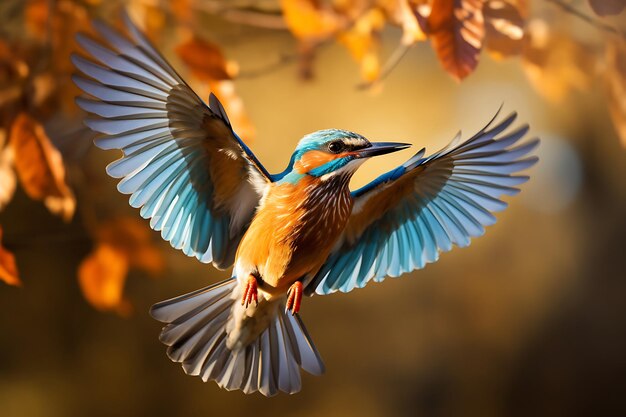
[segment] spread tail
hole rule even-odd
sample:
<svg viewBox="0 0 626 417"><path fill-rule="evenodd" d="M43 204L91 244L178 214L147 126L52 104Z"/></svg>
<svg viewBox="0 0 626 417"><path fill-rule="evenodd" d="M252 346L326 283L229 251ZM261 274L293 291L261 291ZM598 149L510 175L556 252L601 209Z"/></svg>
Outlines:
<svg viewBox="0 0 626 417"><path fill-rule="evenodd" d="M167 324L161 332L160 340L168 346L167 353L171 360L180 363L187 374L201 377L203 381L215 380L219 386L228 390L242 389L245 394L258 391L267 396L273 396L279 391L296 394L301 388L300 368L316 376L324 373L324 365L300 318L286 313L280 307L268 327L252 342L243 347L230 349L227 344L228 336L228 324L236 299L237 281L234 277L191 293L155 304L149 313L156 319Z"/></svg>

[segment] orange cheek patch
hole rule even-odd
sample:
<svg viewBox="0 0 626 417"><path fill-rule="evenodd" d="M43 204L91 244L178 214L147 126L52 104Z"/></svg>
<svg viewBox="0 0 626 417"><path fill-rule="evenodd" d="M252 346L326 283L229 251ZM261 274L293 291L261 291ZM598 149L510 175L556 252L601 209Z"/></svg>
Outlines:
<svg viewBox="0 0 626 417"><path fill-rule="evenodd" d="M307 152L303 155L299 161L294 164L294 168L298 173L302 174L306 173L310 171L344 155L338 154L340 155L329 154L329 153L317 150L312 150Z"/></svg>

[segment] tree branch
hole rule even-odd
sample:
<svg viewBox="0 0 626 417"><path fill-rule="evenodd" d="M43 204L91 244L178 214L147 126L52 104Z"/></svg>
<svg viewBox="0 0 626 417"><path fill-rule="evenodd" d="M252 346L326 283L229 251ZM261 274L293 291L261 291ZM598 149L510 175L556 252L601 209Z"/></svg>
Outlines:
<svg viewBox="0 0 626 417"><path fill-rule="evenodd" d="M357 89L362 90L371 88L383 82L398 65L405 56L413 44L408 45L401 43L394 51L383 67L380 75L376 80L369 82L364 82L357 85Z"/></svg>
<svg viewBox="0 0 626 417"><path fill-rule="evenodd" d="M564 11L573 15L595 27L599 29L624 38L626 39L626 33L615 27L600 20L586 14L563 0L546 0L551 3L552 3Z"/></svg>
<svg viewBox="0 0 626 417"><path fill-rule="evenodd" d="M267 10L251 7L248 5L238 5L236 1L228 5L223 2L215 1L205 1L196 5L194 9L218 16L225 20L234 23L268 29L281 30L287 30L287 26L280 11Z"/></svg>

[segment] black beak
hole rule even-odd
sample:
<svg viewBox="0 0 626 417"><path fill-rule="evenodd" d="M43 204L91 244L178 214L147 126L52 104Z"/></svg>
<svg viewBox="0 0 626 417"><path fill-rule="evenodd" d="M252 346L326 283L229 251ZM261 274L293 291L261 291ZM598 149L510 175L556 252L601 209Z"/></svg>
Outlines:
<svg viewBox="0 0 626 417"><path fill-rule="evenodd" d="M355 151L356 155L360 158L367 158L386 154L398 151L413 146L410 144L403 143L385 142L376 142L371 144L371 146Z"/></svg>

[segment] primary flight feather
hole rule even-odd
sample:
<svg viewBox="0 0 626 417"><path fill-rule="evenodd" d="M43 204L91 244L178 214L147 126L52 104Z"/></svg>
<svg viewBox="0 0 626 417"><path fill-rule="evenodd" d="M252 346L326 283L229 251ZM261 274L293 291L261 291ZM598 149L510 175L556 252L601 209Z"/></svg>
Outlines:
<svg viewBox="0 0 626 417"><path fill-rule="evenodd" d="M528 125L509 131L516 117L515 112L497 124L494 119L472 138L462 142L459 135L449 146L425 158L423 149L406 162L355 192L348 189L351 176L366 159L407 148L403 143L372 143L354 132L332 129L315 132L301 139L283 173L271 175L233 130L223 107L212 93L207 106L147 40L125 15L126 36L101 23L93 23L105 44L79 34L78 41L90 57L71 56L80 74L73 80L88 96L76 98L79 106L91 114L84 122L99 134L94 144L103 149L120 149L124 156L107 167L108 174L119 179L118 191L130 195L130 202L171 245L188 255L222 269L235 265L229 280L154 305L150 314L165 324L159 339L168 346L167 355L181 364L186 373L217 382L221 387L271 395L281 391L293 394L301 389L300 368L318 376L325 367L298 314L303 294L329 294L336 291L347 292L388 276L398 276L436 261L440 252L469 245L470 238L484 234L484 227L496 222L492 213L506 207L500 196L516 194L529 177L515 174L533 165L538 159L528 154L539 144L537 138L518 144L528 131Z"/></svg>

